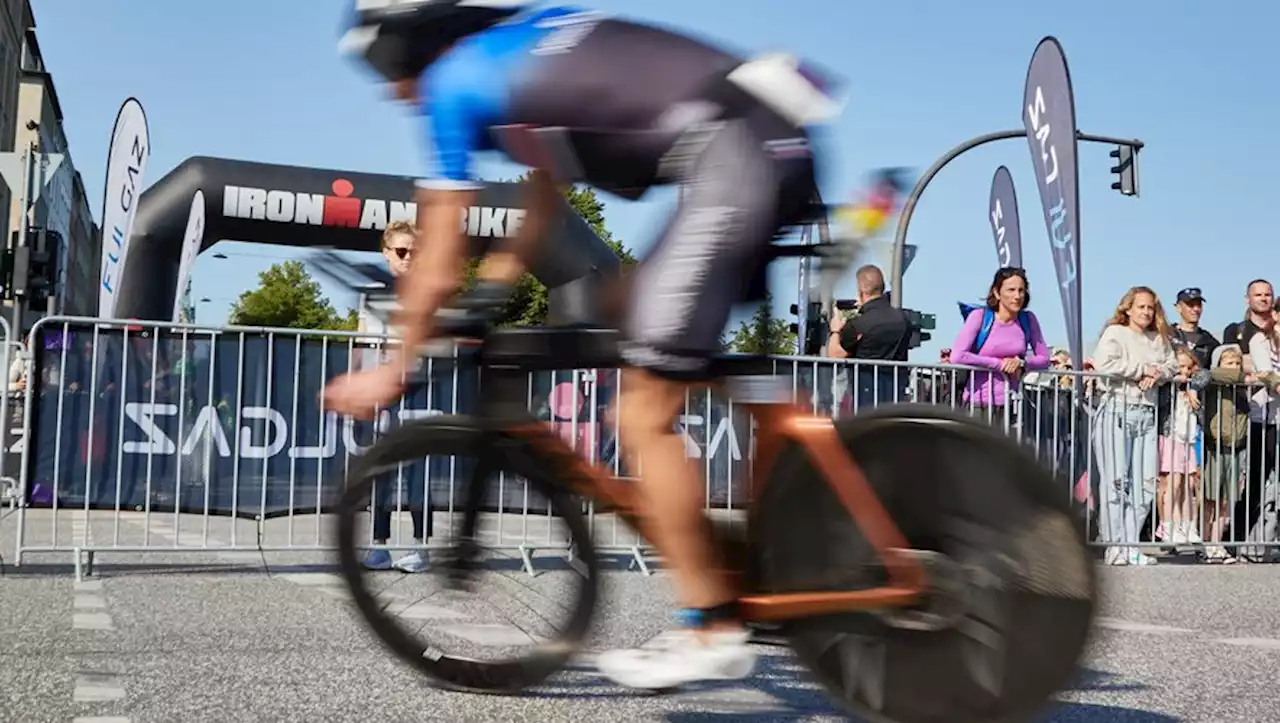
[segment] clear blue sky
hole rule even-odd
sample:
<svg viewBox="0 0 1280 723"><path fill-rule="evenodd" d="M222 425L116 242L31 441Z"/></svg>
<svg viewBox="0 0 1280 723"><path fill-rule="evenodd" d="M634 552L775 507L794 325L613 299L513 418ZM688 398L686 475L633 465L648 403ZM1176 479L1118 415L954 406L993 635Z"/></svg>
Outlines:
<svg viewBox="0 0 1280 723"><path fill-rule="evenodd" d="M865 172L883 165L924 168L949 147L978 133L1019 127L1025 69L1038 39L1052 33L1064 44L1073 78L1081 130L1143 140L1140 199L1125 198L1110 189L1108 147L1081 145L1082 270L1086 349L1125 288L1140 283L1156 288L1172 314L1172 296L1182 286L1201 286L1208 300L1205 325L1216 334L1242 311L1245 281L1277 273L1274 169L1280 166L1280 145L1275 142L1280 90L1273 46L1280 4L1258 0L1224 3L1080 0L1046 5L1022 0L871 2L860 0L587 0L583 5L687 28L737 48L787 48L846 75L851 87L848 109L833 130L824 194L830 199L847 198ZM71 153L99 213L106 150L115 114L123 98L136 95L146 107L154 145L147 181L153 181L191 155L206 155L359 171L414 174L424 167L413 118L385 99L366 74L334 53L344 0L33 0L39 38L62 103ZM973 151L950 165L925 193L908 240L921 250L903 285L906 305L938 314L939 328L919 360L950 343L960 324L954 301L981 297L997 262L985 212L991 175L1000 163L1010 166L1019 194L1025 261L1031 275L1034 304L1052 344L1065 344L1062 316L1026 141L1013 140ZM293 252L282 247L223 243L228 260L198 259L194 285L201 322L222 322L234 297L256 284L256 273ZM608 198L607 219L613 233L642 252L672 196L660 194L636 205ZM780 311L794 299L793 267L776 272ZM488 165L495 176L515 175L510 167ZM354 301L337 292L331 298L340 309Z"/></svg>

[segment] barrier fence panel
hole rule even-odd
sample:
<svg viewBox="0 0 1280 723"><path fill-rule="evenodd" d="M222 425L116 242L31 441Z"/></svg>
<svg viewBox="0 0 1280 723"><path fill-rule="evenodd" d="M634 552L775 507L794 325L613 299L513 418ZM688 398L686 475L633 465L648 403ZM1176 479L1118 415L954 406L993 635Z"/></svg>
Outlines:
<svg viewBox="0 0 1280 723"><path fill-rule="evenodd" d="M18 554L111 551L271 551L331 549L330 513L350 465L386 431L407 420L474 410L480 374L455 357L429 360L426 386L366 423L323 411L323 386L337 374L377 363L387 340L357 333L208 327L53 317L40 320L29 335L28 393L23 396L21 456L5 445L0 460L19 482ZM1062 494L1076 505L1087 535L1109 562L1145 562L1136 551L1191 549L1217 561L1260 560L1275 549L1280 376L1201 372L1147 389L1132 381L1090 372L1047 370L1009 378L999 372L951 366L779 356L772 370L789 378L794 397L816 413L843 419L872 406L910 401L961 408L1021 442L1062 482ZM476 460L432 457L401 467L376 483L370 504L369 547L399 549L448 544L454 533L462 486ZM704 474L706 507L717 522L744 524L754 439L751 421L739 405L714 390L690 391L675 428ZM636 478L619 446L617 421L610 412L623 381L616 369L573 369L529 375L529 409L582 455L624 479ZM492 482L486 509L497 526L488 543L517 550L530 570L533 550L568 550L551 523L549 507L519 479L502 474ZM645 571L650 550L621 519L585 506L600 550L631 557ZM21 346L6 341L2 361Z"/></svg>
<svg viewBox="0 0 1280 723"><path fill-rule="evenodd" d="M19 488L21 449L23 440L23 427L20 414L26 381L25 356L22 345L13 335L9 322L0 316L0 368L7 374L5 394L0 399L0 445L0 508L13 509L18 503L20 495Z"/></svg>

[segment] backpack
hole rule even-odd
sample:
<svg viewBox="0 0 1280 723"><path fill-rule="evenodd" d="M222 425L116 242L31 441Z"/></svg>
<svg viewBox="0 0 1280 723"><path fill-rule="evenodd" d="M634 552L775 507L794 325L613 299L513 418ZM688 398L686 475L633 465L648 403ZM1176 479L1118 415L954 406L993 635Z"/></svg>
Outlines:
<svg viewBox="0 0 1280 723"><path fill-rule="evenodd" d="M979 353L989 337L994 325L996 311L984 306L982 322L973 344L968 351L972 353ZM1018 313L1017 320L1024 333L1028 350L1032 344L1031 320L1029 312L1023 310ZM959 371L956 376L956 385L957 399L960 399L968 387L971 376L971 370L965 369Z"/></svg>

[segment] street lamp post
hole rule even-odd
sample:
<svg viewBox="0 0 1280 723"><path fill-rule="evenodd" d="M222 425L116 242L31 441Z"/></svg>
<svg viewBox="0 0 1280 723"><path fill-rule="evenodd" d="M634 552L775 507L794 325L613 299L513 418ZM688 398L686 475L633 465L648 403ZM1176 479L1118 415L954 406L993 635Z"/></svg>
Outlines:
<svg viewBox="0 0 1280 723"><path fill-rule="evenodd" d="M903 294L902 289L906 240L909 224L919 199L930 182L947 164L967 151L992 142L1016 138L1025 138L1028 133L1024 130L994 132L978 136L956 146L935 161L923 174L905 201L896 228L892 256L891 279L891 304L898 309L902 307ZM1078 141L1101 143L1131 147L1136 151L1144 147L1143 141L1122 139L1076 132Z"/></svg>

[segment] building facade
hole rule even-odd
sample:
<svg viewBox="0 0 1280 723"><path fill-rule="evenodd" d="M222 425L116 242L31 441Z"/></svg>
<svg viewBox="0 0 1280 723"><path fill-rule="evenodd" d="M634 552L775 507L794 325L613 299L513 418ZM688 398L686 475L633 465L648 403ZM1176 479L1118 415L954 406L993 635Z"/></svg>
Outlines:
<svg viewBox="0 0 1280 723"><path fill-rule="evenodd" d="M21 57L27 30L35 24L28 0L0 0L0 153L13 152L17 123L19 90L21 82ZM0 231L7 233L3 242L6 246L10 243L7 232L11 226L11 206L17 189L10 189L6 183L0 180Z"/></svg>
<svg viewBox="0 0 1280 723"><path fill-rule="evenodd" d="M52 76L46 70L37 39L34 23L26 32L22 48L16 116L12 143L15 148L36 148L41 155L61 154L64 160L51 172L37 169L36 181L44 183L29 220L34 226L57 232L61 240L56 246L43 249L56 259L56 274L54 310L58 313L92 316L97 315L97 286L101 247L82 179L74 166L63 127L63 114ZM14 194L9 203L10 235L19 229L19 199ZM28 324L46 312L46 308L28 309Z"/></svg>

